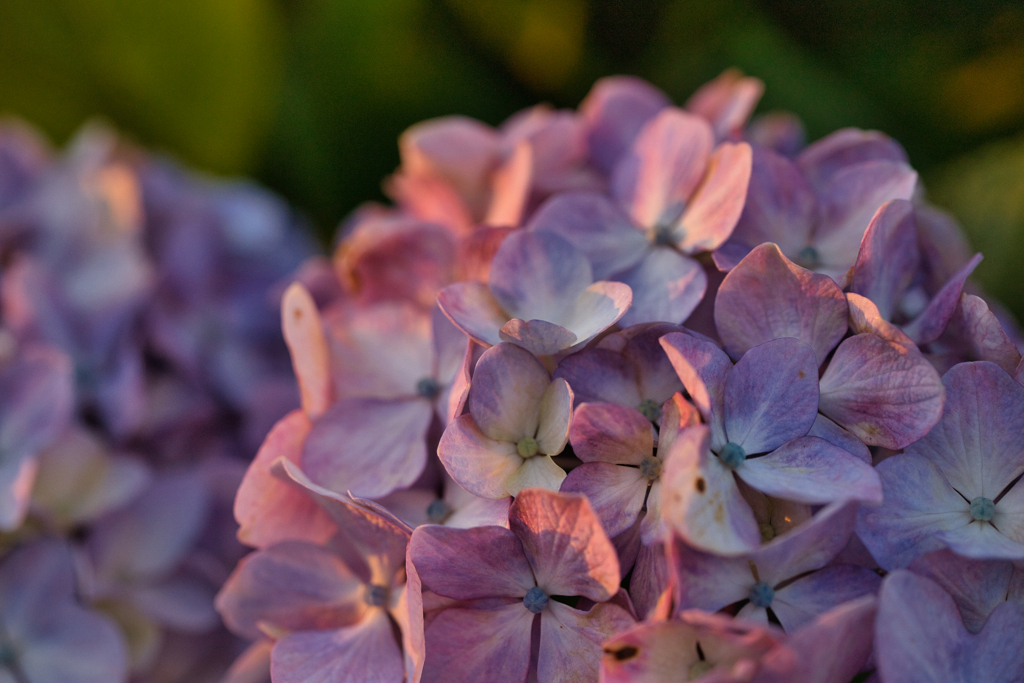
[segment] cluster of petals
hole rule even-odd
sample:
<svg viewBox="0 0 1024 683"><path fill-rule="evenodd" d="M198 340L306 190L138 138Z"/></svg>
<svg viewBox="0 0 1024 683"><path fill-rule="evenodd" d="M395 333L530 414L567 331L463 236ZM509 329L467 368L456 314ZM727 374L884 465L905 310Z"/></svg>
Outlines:
<svg viewBox="0 0 1024 683"><path fill-rule="evenodd" d="M281 321L302 403L271 429L241 483L234 507L240 540L257 550L238 566L216 603L232 631L255 642L232 669L234 681L418 681L791 682L1018 680L1022 647L1024 368L1019 332L1003 310L968 279L979 263L950 217L928 205L904 150L881 132L846 129L807 145L795 117L772 113L749 121L763 88L759 81L728 70L679 107L651 85L627 76L600 80L575 112L539 107L518 113L497 128L456 116L413 125L400 139L401 166L385 185L395 205L364 205L343 226L333 261L307 261L282 296Z"/></svg>

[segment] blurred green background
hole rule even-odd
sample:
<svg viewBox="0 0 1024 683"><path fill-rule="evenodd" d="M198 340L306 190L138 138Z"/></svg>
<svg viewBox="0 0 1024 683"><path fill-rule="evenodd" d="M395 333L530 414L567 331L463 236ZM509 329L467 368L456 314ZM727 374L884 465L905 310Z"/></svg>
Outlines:
<svg viewBox="0 0 1024 683"><path fill-rule="evenodd" d="M326 245L340 219L363 200L381 199L380 182L398 164L396 138L406 126L428 117L460 112L496 125L513 111L540 101L574 108L598 76L632 72L655 83L680 103L700 84L732 65L764 80L768 88L759 110L788 109L802 117L811 140L845 125L880 129L900 139L921 172L931 199L957 215L986 259L976 275L1024 320L1024 289L1018 264L1024 263L1024 5L1018 0L737 0L69 0L1 0L0 5L0 111L30 120L60 145L87 119L100 115L135 140L214 173L253 175L285 196L311 219Z"/></svg>

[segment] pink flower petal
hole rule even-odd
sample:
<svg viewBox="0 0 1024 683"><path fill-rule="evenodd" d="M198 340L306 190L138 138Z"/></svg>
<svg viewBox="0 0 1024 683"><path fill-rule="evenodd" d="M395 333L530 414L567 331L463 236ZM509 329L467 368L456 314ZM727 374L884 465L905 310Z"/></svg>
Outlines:
<svg viewBox="0 0 1024 683"><path fill-rule="evenodd" d="M567 310L561 324L576 335L576 343L567 350L571 352L581 349L593 338L620 320L630 308L632 300L632 289L622 282L598 281L585 288Z"/></svg>
<svg viewBox="0 0 1024 683"><path fill-rule="evenodd" d="M509 495L517 496L525 489L542 489L552 492L558 491L566 476L565 471L554 462L550 456L540 454L522 460L522 464L504 480L504 486Z"/></svg>
<svg viewBox="0 0 1024 683"><path fill-rule="evenodd" d="M564 379L553 379L545 391L541 400L536 438L539 453L555 456L562 452L568 441L571 423L573 416L573 392Z"/></svg>
<svg viewBox="0 0 1024 683"><path fill-rule="evenodd" d="M287 539L304 540L314 543L324 543L335 531L336 527L330 519L310 498L290 484L279 479L271 474L271 466L279 457L298 464L307 435L312 427L305 412L296 410L286 416L274 426L247 470L235 498L234 515L240 526L238 533L239 541L260 549Z"/></svg>
<svg viewBox="0 0 1024 683"><path fill-rule="evenodd" d="M955 312L950 320L948 329L953 337L960 340L969 358L993 362L1008 373L1014 373L1022 358L1019 350L1003 328L995 314L991 311L985 301L979 297L964 292L961 296Z"/></svg>
<svg viewBox="0 0 1024 683"><path fill-rule="evenodd" d="M407 487L416 481L427 462L426 434L433 415L433 407L420 397L400 400L350 399L336 403L314 424L305 442L301 464L312 480L336 492L350 491L357 495L370 498L383 496L397 489Z"/></svg>
<svg viewBox="0 0 1024 683"><path fill-rule="evenodd" d="M746 198L751 172L751 147L745 143L722 143L710 157L707 174L703 182L691 198L681 218L679 232L681 236L676 242L676 246L685 253L693 253L697 251L714 251L728 239L741 215Z"/></svg>
<svg viewBox="0 0 1024 683"><path fill-rule="evenodd" d="M496 683L521 683L526 680L530 662L531 630L535 615L525 608L521 600L489 609L451 608L443 610L428 625L426 631L426 657L422 683L446 683L450 681L492 681Z"/></svg>
<svg viewBox="0 0 1024 683"><path fill-rule="evenodd" d="M529 141L523 140L517 144L513 153L495 172L492 178L492 195L484 222L489 225L518 227L521 223L530 191L534 161L533 149Z"/></svg>
<svg viewBox="0 0 1024 683"><path fill-rule="evenodd" d="M438 295L438 303L445 315L460 329L477 342L486 346L492 346L502 341L499 331L510 317L501 307L491 294L487 285L477 282L459 282L444 288Z"/></svg>
<svg viewBox="0 0 1024 683"><path fill-rule="evenodd" d="M549 373L531 353L514 344L504 343L485 351L476 365L468 400L469 411L481 431L491 439L516 443L524 437L535 437L539 428L541 402L551 383Z"/></svg>
<svg viewBox="0 0 1024 683"><path fill-rule="evenodd" d="M564 238L549 232L520 230L509 235L502 243L493 259L489 276L490 291L498 305L512 317L527 320L541 320L561 324L578 296L593 282L591 267L583 254L578 251Z"/></svg>
<svg viewBox="0 0 1024 683"><path fill-rule="evenodd" d="M822 413L860 438L867 444L900 450L924 436L936 423L941 415L944 395L941 379L936 371L918 351L880 338L872 334L860 334L846 340L839 346L821 380L819 406Z"/></svg>
<svg viewBox="0 0 1024 683"><path fill-rule="evenodd" d="M439 595L457 600L471 600L496 597L521 599L535 584L530 566L523 552L523 547L516 535L507 529L496 527L481 527L470 529L452 529L440 526L428 525L417 528L410 542L409 557L415 566L419 577L425 586Z"/></svg>
<svg viewBox="0 0 1024 683"><path fill-rule="evenodd" d="M654 445L650 422L634 409L612 403L582 403L576 410L569 434L575 454L584 462L603 461L609 463L639 465L644 458L651 456Z"/></svg>
<svg viewBox="0 0 1024 683"><path fill-rule="evenodd" d="M584 120L591 160L605 173L610 173L623 154L627 152L643 126L662 109L671 105L669 98L659 90L642 79L628 76L615 76L599 79L578 108Z"/></svg>
<svg viewBox="0 0 1024 683"><path fill-rule="evenodd" d="M714 315L716 326L725 348L734 359L738 359L749 349L770 340L786 337L796 338L813 347L819 365L823 363L828 353L846 333L848 312L845 298L839 287L829 277L812 273L790 262L774 244L762 244L756 248L725 277L715 298Z"/></svg>
<svg viewBox="0 0 1024 683"><path fill-rule="evenodd" d="M758 78L746 76L736 68L726 70L716 78L700 87L686 102L685 109L706 119L712 124L717 140L738 137L764 92L764 83Z"/></svg>
<svg viewBox="0 0 1024 683"><path fill-rule="evenodd" d="M576 404L583 402L612 402L632 407L639 406L642 400L638 391L638 379L635 367L619 353L601 348L588 348L561 359L554 373L554 377L565 379L573 390Z"/></svg>
<svg viewBox="0 0 1024 683"><path fill-rule="evenodd" d="M607 600L618 591L620 577L619 566L614 548L604 532L596 515L585 497L577 494L561 494L539 489L527 489L517 496L510 510L510 529L520 538L537 580L537 585L549 595L583 596L598 602Z"/></svg>
<svg viewBox="0 0 1024 683"><path fill-rule="evenodd" d="M858 294L850 292L846 295L849 308L849 326L854 335L859 334L870 333L882 338L910 348L915 346L911 338L899 328L883 318L874 302L867 298Z"/></svg>
<svg viewBox="0 0 1024 683"><path fill-rule="evenodd" d="M583 680L596 680L602 650L601 643L610 636L634 625L635 621L627 611L612 603L601 603L584 612L553 601L541 615L540 644L538 655L538 680L549 681L553 683L572 683Z"/></svg>
<svg viewBox="0 0 1024 683"><path fill-rule="evenodd" d="M507 497L509 493L505 487L505 481L522 465L523 459L518 453L515 442L493 440L486 436L477 426L471 415L462 415L449 425L442 436L438 448L438 456L447 471L457 483L468 491L481 497L495 499Z"/></svg>
<svg viewBox="0 0 1024 683"><path fill-rule="evenodd" d="M638 468L620 466L606 462L590 462L579 466L570 471L561 486L560 491L586 495L608 536L613 538L626 531L636 523L643 505L649 482L642 476Z"/></svg>
<svg viewBox="0 0 1024 683"><path fill-rule="evenodd" d="M723 351L713 344L690 335L676 332L666 335L661 339L661 343L672 365L695 405L711 429L712 443L716 446L722 445L726 442L724 428L725 411L724 407L726 379L733 366Z"/></svg>
<svg viewBox="0 0 1024 683"><path fill-rule="evenodd" d="M541 320L533 320L525 321L514 317L499 329L499 335L504 342L509 342L525 349L535 356L542 356L553 355L564 349L571 347L577 340L576 335L571 331L559 325Z"/></svg>

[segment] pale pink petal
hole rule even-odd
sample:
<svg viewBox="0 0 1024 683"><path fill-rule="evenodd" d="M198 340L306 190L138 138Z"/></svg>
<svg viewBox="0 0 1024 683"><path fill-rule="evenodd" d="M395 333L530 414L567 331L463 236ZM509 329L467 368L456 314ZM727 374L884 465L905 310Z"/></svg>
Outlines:
<svg viewBox="0 0 1024 683"><path fill-rule="evenodd" d="M949 321L948 330L963 343L964 350L971 359L994 362L1011 375L1022 359L1020 352L986 302L979 297L963 292L955 312Z"/></svg>
<svg viewBox="0 0 1024 683"><path fill-rule="evenodd" d="M620 321L623 326L665 321L679 323L687 319L703 298L707 287L707 278L703 269L697 261L666 247L655 247L648 250L645 256L633 267L619 274L617 278L630 287L633 295L632 304Z"/></svg>
<svg viewBox="0 0 1024 683"><path fill-rule="evenodd" d="M462 415L448 425L440 441L438 448L438 456L447 471L457 483L471 493L486 498L495 499L507 497L509 493L505 487L505 481L523 464L523 458L518 454L516 443L492 440L479 429L471 415Z"/></svg>
<svg viewBox="0 0 1024 683"><path fill-rule="evenodd" d="M553 355L564 349L571 347L577 340L577 336L571 331L560 325L541 320L533 320L525 321L514 317L499 329L499 335L504 342L509 342L525 349L535 356L542 356Z"/></svg>
<svg viewBox="0 0 1024 683"><path fill-rule="evenodd" d="M461 275L458 279L478 282L486 284L489 280L489 275L492 261L495 254L506 237L514 232L516 228L485 226L479 226L463 238L459 244L457 263Z"/></svg>
<svg viewBox="0 0 1024 683"><path fill-rule="evenodd" d="M309 293L301 284L296 282L286 290L281 305L282 329L291 354L293 366L299 385L303 408L312 420L318 417L331 405L332 393L329 350L317 307Z"/></svg>
<svg viewBox="0 0 1024 683"><path fill-rule="evenodd" d="M711 123L717 139L728 139L739 135L764 92L764 84L760 79L743 75L738 69L730 68L711 81L700 87L686 102L685 109L706 119Z"/></svg>
<svg viewBox="0 0 1024 683"><path fill-rule="evenodd" d="M510 157L497 169L492 177L492 195L484 221L488 225L517 227L521 223L530 191L534 161L533 148L527 140L521 140Z"/></svg>
<svg viewBox="0 0 1024 683"><path fill-rule="evenodd" d="M630 308L632 301L632 290L628 285L620 282L598 281L585 288L565 312L561 324L576 335L576 343L568 350L573 351L581 349L593 338L620 320Z"/></svg>
<svg viewBox="0 0 1024 683"><path fill-rule="evenodd" d="M541 401L536 438L539 453L550 455L558 455L565 447L569 437L570 426L573 416L573 392L564 379L553 379L543 395Z"/></svg>
<svg viewBox="0 0 1024 683"><path fill-rule="evenodd" d="M605 643L601 660L600 680L604 683L663 683L667 681L688 679L687 671L700 659L697 652L697 632L691 625L676 621L644 622L627 631L617 634Z"/></svg>
<svg viewBox="0 0 1024 683"><path fill-rule="evenodd" d="M419 398L399 400L350 399L336 403L315 423L305 442L301 462L303 469L313 481L336 492L350 491L357 495L370 498L383 496L397 489L409 486L417 479L425 466L427 457L426 436L433 414L431 403Z"/></svg>
<svg viewBox="0 0 1024 683"><path fill-rule="evenodd" d="M649 482L642 476L638 468L615 465L607 462L590 462L579 466L570 471L561 486L560 491L585 494L609 537L615 537L627 530L635 524L643 506Z"/></svg>
<svg viewBox="0 0 1024 683"><path fill-rule="evenodd" d="M487 285L479 282L459 282L444 288L438 295L438 304L447 317L460 329L473 339L485 346L492 346L501 342L499 330L510 318L493 297Z"/></svg>
<svg viewBox="0 0 1024 683"><path fill-rule="evenodd" d="M663 519L688 542L699 548L725 555L735 555L745 553L759 546L761 539L757 523L749 506L739 492L731 470L725 467L709 450L710 433L706 426L698 426L682 431L673 442L667 455L663 456L664 466L661 481L664 488L661 502Z"/></svg>
<svg viewBox="0 0 1024 683"><path fill-rule="evenodd" d="M334 683L393 683L403 679L404 667L401 649L394 635L392 623L384 610L377 609L357 624L335 630L302 631L288 635L278 641L272 652L271 667L272 680L276 683L307 683L311 681L330 681Z"/></svg>
<svg viewBox="0 0 1024 683"><path fill-rule="evenodd" d="M422 683L447 683L451 681L490 681L494 683L524 683L530 664L531 630L535 615L525 608L521 599L490 609L454 608L444 609L426 627L426 659L423 671ZM399 681L400 677L390 682Z"/></svg>
<svg viewBox="0 0 1024 683"><path fill-rule="evenodd" d="M913 340L902 330L882 317L876 305L869 298L851 292L846 295L849 308L849 322L850 330L855 334L871 333L883 339L897 343L909 348L914 346Z"/></svg>
<svg viewBox="0 0 1024 683"><path fill-rule="evenodd" d="M594 606L586 613L556 602L552 602L541 615L540 644L538 655L538 680L554 683L575 683L579 681L596 679L602 650L601 644L611 636L634 625L635 621L627 611L612 603L602 603Z"/></svg>
<svg viewBox="0 0 1024 683"><path fill-rule="evenodd" d="M385 190L404 210L417 219L446 227L457 235L466 235L473 231L475 223L474 217L466 204L452 185L443 178L409 174L411 173L399 171L385 181Z"/></svg>
<svg viewBox="0 0 1024 683"><path fill-rule="evenodd" d="M504 486L509 495L517 496L525 489L542 489L553 492L558 491L566 476L565 471L556 464L549 456L539 454L532 457L524 459L521 466L504 479Z"/></svg>
<svg viewBox="0 0 1024 683"><path fill-rule="evenodd" d="M516 443L524 437L535 437L540 423L541 402L551 383L550 376L541 363L529 352L514 344L502 343L484 352L477 364L474 372L468 400L469 411L481 431L491 439Z"/></svg>
<svg viewBox="0 0 1024 683"><path fill-rule="evenodd" d="M867 444L894 449L901 449L921 438L937 423L942 411L944 392L940 376L916 349L882 339L872 334L860 334L846 340L839 346L821 380L819 406L822 413L860 438Z"/></svg>
<svg viewBox="0 0 1024 683"><path fill-rule="evenodd" d="M703 119L674 108L665 108L649 121L639 133L629 153L618 162L612 180L612 194L622 204L628 207L633 219L640 225L648 229L657 225L671 226L676 223L684 208L704 176L713 145L713 133L709 124Z"/></svg>
<svg viewBox="0 0 1024 683"><path fill-rule="evenodd" d="M615 551L585 496L577 494L564 494L538 489L527 489L517 496L510 510L510 528L520 538L537 580L537 585L549 595L583 596L598 602L606 600L617 592L620 579L619 566Z"/></svg>
<svg viewBox="0 0 1024 683"><path fill-rule="evenodd" d="M308 496L288 483L280 480L271 473L271 466L279 457L298 464L311 425L305 412L297 410L282 418L271 430L243 478L234 502L234 516L240 527L237 537L245 544L260 548L288 539L305 540L314 543L323 543L336 531L333 522Z"/></svg>
<svg viewBox="0 0 1024 683"><path fill-rule="evenodd" d="M442 526L426 525L415 530L410 541L409 555L423 584L429 589L440 595L458 600L470 600L499 597L508 598L521 598L535 585L532 572L519 539L508 529L497 527L481 527L470 529L452 529Z"/></svg>
<svg viewBox="0 0 1024 683"><path fill-rule="evenodd" d="M828 353L846 333L848 310L845 298L839 287L829 277L812 273L791 263L774 244L764 244L757 247L726 276L719 289L714 306L715 323L725 348L735 360L749 349L770 340L785 337L794 337L813 347L819 365L824 361Z"/></svg>
<svg viewBox="0 0 1024 683"><path fill-rule="evenodd" d="M882 205L871 220L862 239L849 290L873 301L883 319L890 320L917 272L920 259L917 242L917 235L912 203L898 198Z"/></svg>
<svg viewBox="0 0 1024 683"><path fill-rule="evenodd" d="M662 336L661 343L672 365L692 400L711 430L711 444L716 447L726 444L724 427L725 413L724 407L726 379L733 366L724 352L712 343L684 333L677 332Z"/></svg>
<svg viewBox="0 0 1024 683"><path fill-rule="evenodd" d="M751 174L751 147L745 143L721 143L710 157L706 177L691 198L681 218L676 246L685 253L693 253L699 251L714 251L729 238L743 210Z"/></svg>

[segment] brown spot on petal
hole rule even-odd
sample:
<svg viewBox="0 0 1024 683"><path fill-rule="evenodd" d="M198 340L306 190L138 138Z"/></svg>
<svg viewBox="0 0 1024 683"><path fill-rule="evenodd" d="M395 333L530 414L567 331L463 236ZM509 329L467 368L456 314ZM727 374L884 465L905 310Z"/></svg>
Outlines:
<svg viewBox="0 0 1024 683"><path fill-rule="evenodd" d="M724 507L720 501L716 507L714 514L714 521L717 523L723 523L725 519L725 512Z"/></svg>
<svg viewBox="0 0 1024 683"><path fill-rule="evenodd" d="M605 649L605 652L612 655L617 661L626 661L635 657L639 654L638 648L631 646L623 646L617 650Z"/></svg>
<svg viewBox="0 0 1024 683"><path fill-rule="evenodd" d="M705 480L701 477L698 477L695 483L696 490L701 493L705 492L706 486Z"/></svg>
<svg viewBox="0 0 1024 683"><path fill-rule="evenodd" d="M798 375L800 379L804 379L806 377L806 373L802 370L798 370Z"/></svg>

